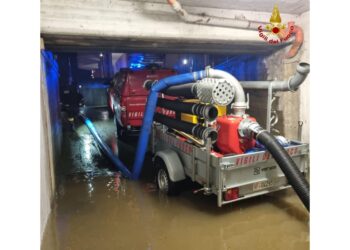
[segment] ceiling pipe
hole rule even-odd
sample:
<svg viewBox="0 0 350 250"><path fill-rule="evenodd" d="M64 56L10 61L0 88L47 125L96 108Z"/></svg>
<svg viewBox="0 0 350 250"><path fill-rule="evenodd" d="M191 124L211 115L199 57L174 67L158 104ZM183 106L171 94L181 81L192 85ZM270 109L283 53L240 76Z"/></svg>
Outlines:
<svg viewBox="0 0 350 250"><path fill-rule="evenodd" d="M292 91L292 92L296 91L299 87L304 81L308 75L310 71L310 65L307 63L303 62L298 65L296 69L296 73L287 80L283 81L240 81L241 85L245 88L250 89L268 89L271 84L272 84L272 90L275 91Z"/></svg>
<svg viewBox="0 0 350 250"><path fill-rule="evenodd" d="M187 23L206 25L213 26L234 28L243 29L254 30L258 30L259 27L265 27L261 29L267 32L266 26L269 22L263 22L251 20L242 19L234 18L225 18L212 16L208 16L188 13L177 0L167 0L173 9L181 19ZM296 39L294 39L293 44L290 50L286 53L286 58L291 58L295 56L298 52L303 42L304 37L302 28L293 24L295 23L291 21L288 25L288 29L281 30L281 34L279 36L280 39L285 40L289 39L291 35L295 35Z"/></svg>
<svg viewBox="0 0 350 250"><path fill-rule="evenodd" d="M188 13L177 0L168 0L168 2L182 20L188 23L192 23L206 25L225 27L237 28L244 29L248 29L257 30L259 26L262 26L268 24L267 22L260 22L249 20L234 18L236 19L207 16Z"/></svg>

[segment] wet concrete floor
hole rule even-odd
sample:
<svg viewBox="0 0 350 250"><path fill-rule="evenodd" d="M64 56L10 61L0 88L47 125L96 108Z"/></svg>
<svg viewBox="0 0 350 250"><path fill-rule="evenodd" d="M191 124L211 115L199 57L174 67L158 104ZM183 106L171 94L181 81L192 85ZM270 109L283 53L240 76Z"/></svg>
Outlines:
<svg viewBox="0 0 350 250"><path fill-rule="evenodd" d="M89 249L272 249L309 249L309 215L292 190L282 191L224 206L221 208L217 207L215 196L206 196L192 192L195 187L190 186L177 197L168 197L159 192L154 185L150 157L147 158L146 165L139 181L133 181L122 178L109 161L102 155L89 132L83 124L76 122L75 131L64 131L62 160L57 170L57 192L53 209L44 234L42 249L68 249L72 250ZM117 142L115 131L115 126L112 119L109 119L106 110L87 115L92 118L97 129L115 152L119 152L124 162L131 166L137 139L130 138Z"/></svg>

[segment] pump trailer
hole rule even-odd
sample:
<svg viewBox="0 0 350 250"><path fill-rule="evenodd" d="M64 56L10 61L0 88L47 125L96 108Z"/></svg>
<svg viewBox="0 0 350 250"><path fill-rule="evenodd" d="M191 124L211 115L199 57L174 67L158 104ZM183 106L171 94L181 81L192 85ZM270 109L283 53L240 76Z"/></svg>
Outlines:
<svg viewBox="0 0 350 250"><path fill-rule="evenodd" d="M247 103L238 100L245 100L239 92L244 84L227 77L223 79L204 79L196 82L168 88L162 92L168 95L180 96L179 101L158 99L157 106L175 111L177 119L156 113L154 117L151 142L154 166L156 171L156 182L159 189L171 195L178 192L180 183L188 177L193 181L202 185L204 194L217 194L217 204L220 208L224 204L288 188L292 185L304 204L308 208L309 199L308 184L306 180L308 173L308 162L309 148L308 144L293 140L288 140L281 136L274 136L260 126L254 118L245 113ZM309 64L301 63L297 69L297 73L286 82L271 82L267 88L270 98L274 86L277 91L295 90L305 79L309 70ZM229 102L234 112L227 112ZM267 127L271 129L269 115ZM272 105L272 101L268 101L266 105ZM271 106L266 109L271 113ZM262 85L256 84L258 89Z"/></svg>
<svg viewBox="0 0 350 250"><path fill-rule="evenodd" d="M230 154L224 155L215 152L211 149L210 138L204 146L199 146L194 144L180 135L170 131L164 126L160 124L154 124L152 136L152 151L154 154L154 164L157 170L156 181L159 188L169 194L173 194L178 192L178 184L187 177L203 186L203 190L205 194L213 194L217 195L217 204L220 208L223 205L256 196L273 192L291 187L288 182L284 174L270 154L267 150L263 150L240 154ZM308 172L308 156L309 148L307 144L296 141L292 141L285 148L302 173L306 175Z"/></svg>
<svg viewBox="0 0 350 250"><path fill-rule="evenodd" d="M295 74L285 81L263 81L249 82L239 81L229 73L207 67L205 70L167 77L159 80L148 80L144 82L144 88L149 91L132 171L118 158L114 156L110 149L104 144L91 122L83 116L85 123L103 150L125 177L137 179L141 172L147 149L150 145L153 156L153 163L156 171L155 180L160 190L170 195L178 193L181 182L187 178L202 185L204 194L217 194L217 205L219 206L252 197L292 187L308 211L309 203L308 162L309 148L308 144L293 140L288 140L282 136L271 133L278 118L271 119L272 113L273 94L277 91L294 91L298 89L309 73L309 63L300 63L297 67ZM255 118L246 113L249 104L243 88L254 89L266 89L268 93L266 129L262 128Z"/></svg>

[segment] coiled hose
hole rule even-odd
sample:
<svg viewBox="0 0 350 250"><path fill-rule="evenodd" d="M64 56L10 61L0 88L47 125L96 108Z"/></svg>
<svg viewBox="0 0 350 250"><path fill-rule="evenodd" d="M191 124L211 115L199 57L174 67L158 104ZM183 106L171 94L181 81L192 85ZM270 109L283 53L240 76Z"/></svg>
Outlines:
<svg viewBox="0 0 350 250"><path fill-rule="evenodd" d="M256 134L256 138L260 143L264 145L274 158L285 175L289 182L291 186L292 186L302 202L309 212L309 202L310 198L309 189L309 184L303 175L299 170L295 163L286 151L280 144L275 137L265 130L261 130Z"/></svg>
<svg viewBox="0 0 350 250"><path fill-rule="evenodd" d="M218 111L216 107L213 105L202 104L196 103L189 103L177 101L174 101L161 98L158 98L157 106L172 110L189 114L193 114L197 116L203 117L205 119L209 121L212 121L216 119L218 115Z"/></svg>
<svg viewBox="0 0 350 250"><path fill-rule="evenodd" d="M217 131L214 129L210 127L206 127L199 124L194 124L175 119L173 119L165 115L160 114L156 113L154 117L154 120L167 126L174 129L179 130L188 134L190 134L204 140L211 137L211 141L214 142L217 140Z"/></svg>

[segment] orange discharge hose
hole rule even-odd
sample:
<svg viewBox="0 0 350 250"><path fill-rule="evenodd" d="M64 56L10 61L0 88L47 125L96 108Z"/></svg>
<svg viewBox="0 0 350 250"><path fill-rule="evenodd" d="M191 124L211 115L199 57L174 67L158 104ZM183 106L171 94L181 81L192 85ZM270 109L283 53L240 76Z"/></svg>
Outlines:
<svg viewBox="0 0 350 250"><path fill-rule="evenodd" d="M301 27L294 24L294 22L289 22L288 25L288 29L282 30L280 31L279 36L282 39L288 39L287 37L290 33L290 36L294 34L295 36L295 40L292 45L291 49L287 52L286 57L287 58L293 58L298 52L303 43L304 39L304 36L303 31Z"/></svg>

